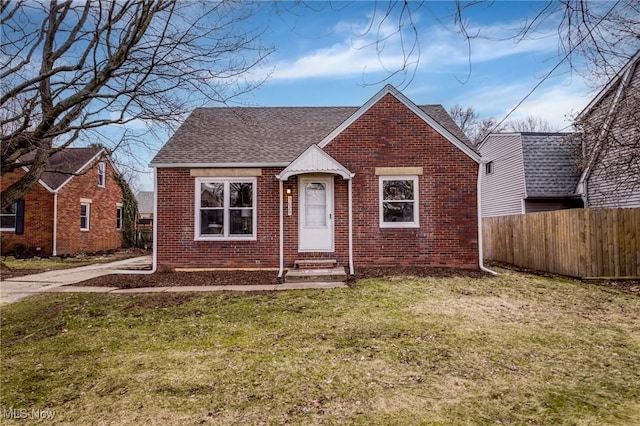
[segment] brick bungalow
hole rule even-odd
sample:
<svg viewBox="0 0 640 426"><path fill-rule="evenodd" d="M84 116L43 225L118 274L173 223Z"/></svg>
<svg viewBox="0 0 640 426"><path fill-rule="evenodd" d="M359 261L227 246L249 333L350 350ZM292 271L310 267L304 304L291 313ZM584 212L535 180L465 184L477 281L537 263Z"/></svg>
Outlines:
<svg viewBox="0 0 640 426"><path fill-rule="evenodd" d="M356 266L383 266L412 265L481 269L479 260L477 186L480 156L441 105L417 106L389 84L361 107L221 108L197 108L153 159L151 165L156 171L156 264L158 269L273 268L279 270L279 277L296 263L328 260L344 266L353 274Z"/></svg>
<svg viewBox="0 0 640 426"><path fill-rule="evenodd" d="M123 196L122 191L114 177L114 169L104 149L96 147L68 148L58 151L49 158L46 169L38 183L23 199L19 200L0 215L1 224L2 254L25 250L31 254L54 255L64 255L85 252L97 252L117 249L122 246L121 232ZM2 189L6 188L26 173L26 168L21 168L2 176Z"/></svg>

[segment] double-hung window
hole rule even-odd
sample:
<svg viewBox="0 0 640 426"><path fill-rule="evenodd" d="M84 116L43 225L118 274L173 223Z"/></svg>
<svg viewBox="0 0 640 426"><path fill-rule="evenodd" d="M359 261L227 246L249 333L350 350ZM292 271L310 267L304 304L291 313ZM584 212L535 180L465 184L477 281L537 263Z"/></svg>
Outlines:
<svg viewBox="0 0 640 426"><path fill-rule="evenodd" d="M419 227L418 179L418 176L379 176L379 191L380 227L390 228L393 227Z"/></svg>
<svg viewBox="0 0 640 426"><path fill-rule="evenodd" d="M98 165L98 186L101 187L105 187L106 175L106 163L104 162L99 162Z"/></svg>
<svg viewBox="0 0 640 426"><path fill-rule="evenodd" d="M121 206L116 206L116 228L117 230L121 230L122 229L123 219L123 207Z"/></svg>
<svg viewBox="0 0 640 426"><path fill-rule="evenodd" d="M83 231L89 231L90 213L90 208L91 204L87 202L81 202L80 209L80 230Z"/></svg>
<svg viewBox="0 0 640 426"><path fill-rule="evenodd" d="M17 203L14 203L9 206L1 211L0 216L0 228L4 231L14 231L16 226Z"/></svg>
<svg viewBox="0 0 640 426"><path fill-rule="evenodd" d="M195 240L256 240L256 178L196 178L195 207Z"/></svg>

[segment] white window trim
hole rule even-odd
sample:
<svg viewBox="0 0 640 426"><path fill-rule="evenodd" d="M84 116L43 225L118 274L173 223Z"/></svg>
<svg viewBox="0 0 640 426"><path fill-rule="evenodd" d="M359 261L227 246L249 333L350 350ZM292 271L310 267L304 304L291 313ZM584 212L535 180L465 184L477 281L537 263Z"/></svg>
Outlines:
<svg viewBox="0 0 640 426"><path fill-rule="evenodd" d="M99 162L98 165L98 187L104 188L106 184L106 162Z"/></svg>
<svg viewBox="0 0 640 426"><path fill-rule="evenodd" d="M13 206L16 211L14 214L10 214L0 213L0 216L13 216L14 218L14 227L10 228L0 228L0 231L5 232L15 232L15 225L17 218L17 209L16 202L14 202Z"/></svg>
<svg viewBox="0 0 640 426"><path fill-rule="evenodd" d="M116 212L117 216L116 221L116 228L117 230L121 230L122 228L124 216L124 212L123 207L119 202L116 206Z"/></svg>
<svg viewBox="0 0 640 426"><path fill-rule="evenodd" d="M86 219L86 224L87 226L83 228L81 225L80 229L82 231L89 231L90 229L90 225L91 207L91 203L89 202L81 202L81 207L86 204ZM82 213L80 217L82 218Z"/></svg>
<svg viewBox="0 0 640 426"><path fill-rule="evenodd" d="M210 178L195 178L194 227L194 241L257 241L257 178L253 177L249 178L237 177L225 177L223 178L214 177ZM200 235L200 218L201 192L200 188L202 183L224 183L225 187L224 216L223 220L227 227L229 226L229 192L228 188L230 183L252 183L253 187L252 196L253 194L252 207L253 234L245 236L237 235L228 235L228 228L223 229L223 234L218 236L214 235Z"/></svg>
<svg viewBox="0 0 640 426"><path fill-rule="evenodd" d="M494 168L495 166L493 161L492 161L485 163L485 175L489 175L494 174Z"/></svg>
<svg viewBox="0 0 640 426"><path fill-rule="evenodd" d="M388 175L386 176L379 176L379 228L419 228L419 177L416 175ZM392 181L395 180L412 180L414 187L414 221L410 222L384 222L383 195L383 181Z"/></svg>

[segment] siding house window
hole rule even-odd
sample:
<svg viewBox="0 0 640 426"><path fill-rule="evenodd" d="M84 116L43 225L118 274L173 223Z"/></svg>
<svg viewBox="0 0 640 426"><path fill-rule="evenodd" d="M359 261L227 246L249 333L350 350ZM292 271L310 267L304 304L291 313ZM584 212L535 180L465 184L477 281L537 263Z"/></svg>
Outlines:
<svg viewBox="0 0 640 426"><path fill-rule="evenodd" d="M197 178L196 182L195 203L195 240L256 240L256 234L256 178Z"/></svg>
<svg viewBox="0 0 640 426"><path fill-rule="evenodd" d="M98 165L98 186L101 187L105 187L106 175L106 163L104 162L99 162Z"/></svg>
<svg viewBox="0 0 640 426"><path fill-rule="evenodd" d="M84 202L82 202L80 207L80 230L83 231L87 231L89 230L90 222L90 203Z"/></svg>
<svg viewBox="0 0 640 426"><path fill-rule="evenodd" d="M121 230L122 229L123 217L123 207L121 206L117 206L116 209L116 228L117 230Z"/></svg>
<svg viewBox="0 0 640 426"><path fill-rule="evenodd" d="M418 182L418 176L379 176L380 227L390 228L393 227L419 227Z"/></svg>
<svg viewBox="0 0 640 426"><path fill-rule="evenodd" d="M0 214L0 229L3 231L14 231L16 223L17 203L13 203L13 204L6 208L1 210L3 211Z"/></svg>
<svg viewBox="0 0 640 426"><path fill-rule="evenodd" d="M493 174L494 170L494 165L493 161L492 161L485 164L485 173L486 175Z"/></svg>

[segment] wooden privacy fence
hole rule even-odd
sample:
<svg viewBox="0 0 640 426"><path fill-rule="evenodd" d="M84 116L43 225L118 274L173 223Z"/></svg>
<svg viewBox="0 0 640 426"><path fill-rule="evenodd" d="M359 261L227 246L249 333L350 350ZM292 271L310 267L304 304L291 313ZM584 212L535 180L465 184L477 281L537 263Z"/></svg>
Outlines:
<svg viewBox="0 0 640 426"><path fill-rule="evenodd" d="M511 264L524 268L583 278L640 278L640 208L626 208L624 209L576 209L537 213L483 218L483 247L485 259Z"/></svg>

